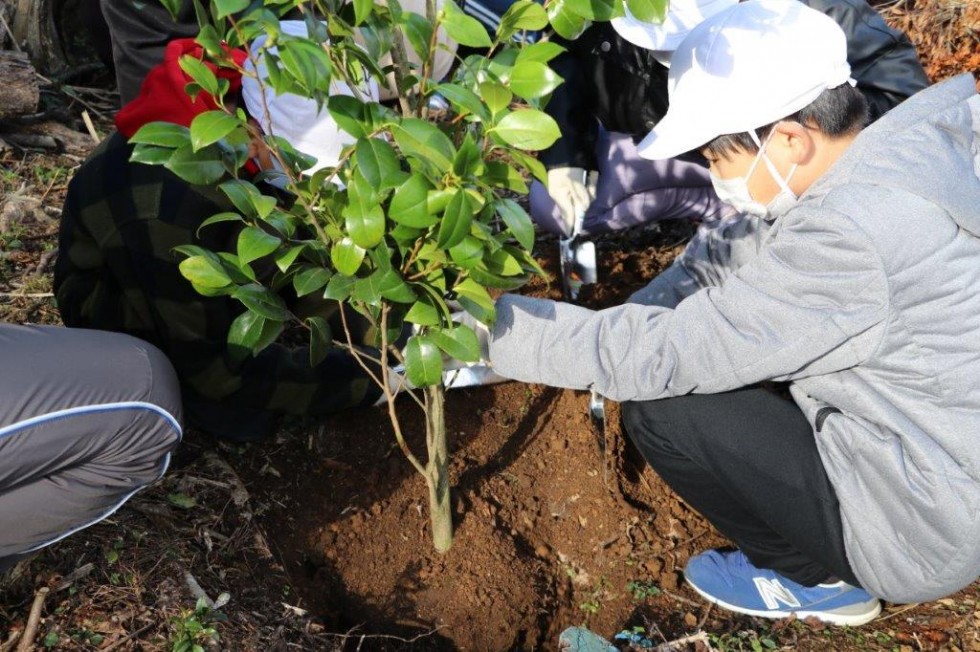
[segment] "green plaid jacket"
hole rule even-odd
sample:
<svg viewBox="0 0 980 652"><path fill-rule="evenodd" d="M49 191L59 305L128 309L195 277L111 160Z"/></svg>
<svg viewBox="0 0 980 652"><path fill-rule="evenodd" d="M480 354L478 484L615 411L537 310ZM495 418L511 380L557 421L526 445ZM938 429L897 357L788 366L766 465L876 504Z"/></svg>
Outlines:
<svg viewBox="0 0 980 652"><path fill-rule="evenodd" d="M181 379L188 424L217 435L241 440L260 436L272 429L274 413L316 415L374 402L381 393L348 352L335 348L320 365L310 368L308 348L274 344L256 356L237 363L227 351L226 338L231 322L245 309L238 301L225 297L208 298L198 295L177 269L181 258L172 252L177 245L197 244L215 251L232 251L239 227L232 223L217 223L196 234L199 224L211 215L234 208L217 188L189 185L163 167L129 162L132 147L116 132L96 149L70 182L60 230L60 253L55 272L55 292L63 320L67 326L125 332L153 343L167 354Z"/></svg>

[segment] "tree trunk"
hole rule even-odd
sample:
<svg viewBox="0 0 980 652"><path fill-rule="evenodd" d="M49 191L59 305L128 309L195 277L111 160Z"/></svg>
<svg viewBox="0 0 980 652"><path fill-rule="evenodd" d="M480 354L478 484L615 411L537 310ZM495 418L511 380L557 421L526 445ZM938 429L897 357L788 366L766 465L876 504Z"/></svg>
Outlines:
<svg viewBox="0 0 980 652"><path fill-rule="evenodd" d="M56 0L1 0L6 5L14 7L12 30L17 44L26 51L36 68L46 74L58 73L67 67L67 57L65 53L63 37L59 33L57 17L62 4Z"/></svg>
<svg viewBox="0 0 980 652"><path fill-rule="evenodd" d="M437 552L444 553L450 549L453 538L453 529L448 470L448 454L444 410L444 387L440 384L424 388L426 399L426 436L428 455L425 477L429 491L430 517L434 546Z"/></svg>
<svg viewBox="0 0 980 652"><path fill-rule="evenodd" d="M0 119L32 113L36 112L39 100L39 87L34 69L25 53L0 50L0 79L3 85L3 91L0 95Z"/></svg>

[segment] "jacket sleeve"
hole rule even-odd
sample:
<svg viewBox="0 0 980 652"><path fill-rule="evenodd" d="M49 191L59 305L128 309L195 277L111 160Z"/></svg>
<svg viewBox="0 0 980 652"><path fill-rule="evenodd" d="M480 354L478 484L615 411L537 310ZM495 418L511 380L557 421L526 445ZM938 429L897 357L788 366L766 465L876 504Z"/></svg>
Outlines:
<svg viewBox="0 0 980 652"><path fill-rule="evenodd" d="M876 10L864 0L802 0L806 4L830 16L841 26L846 35L848 52L847 57L858 87L868 100L873 121L905 99L927 87L929 83L913 45L905 34L890 27Z"/></svg>
<svg viewBox="0 0 980 652"><path fill-rule="evenodd" d="M557 41L567 49L548 64L563 79L563 83L556 88L544 109L557 122L561 135L553 145L540 153L539 160L549 169L564 167L577 167L589 170L596 170L595 149L598 132L598 124L591 105L584 72L576 48L586 47L581 43L577 44L562 40Z"/></svg>
<svg viewBox="0 0 980 652"><path fill-rule="evenodd" d="M692 393L718 393L765 380L791 380L852 367L868 357L880 339L888 305L886 278L879 258L868 238L845 217L830 210L800 209L791 224L781 224L778 235L771 236L759 256L730 275L721 286L698 292L678 304L676 309L629 304L596 312L572 305L505 294L497 303L497 319L490 345L490 359L498 373L518 380L578 389L592 389L615 401L649 400Z"/></svg>
<svg viewBox="0 0 980 652"><path fill-rule="evenodd" d="M70 186L61 239L63 255L58 267L58 296L66 324L126 332L150 341L163 350L173 363L185 392L229 406L301 414L318 414L372 401L380 393L348 352L334 347L319 366L311 367L308 347L273 344L255 356L233 356L226 345L229 329L244 307L229 297L203 297L179 273L180 257L172 251L177 245L198 244L215 251L227 251L236 233L219 223L196 233L201 221L224 208L220 194L189 186L162 168L128 163L128 150L111 155L111 168L95 174L97 162L86 165ZM111 182L116 190L106 200L102 186Z"/></svg>
<svg viewBox="0 0 980 652"><path fill-rule="evenodd" d="M667 269L657 276L646 286L629 297L627 302L673 308L685 298L704 288L719 285L735 270L756 257L764 237L770 228L770 223L756 216L737 214L713 223L701 225L693 238Z"/></svg>

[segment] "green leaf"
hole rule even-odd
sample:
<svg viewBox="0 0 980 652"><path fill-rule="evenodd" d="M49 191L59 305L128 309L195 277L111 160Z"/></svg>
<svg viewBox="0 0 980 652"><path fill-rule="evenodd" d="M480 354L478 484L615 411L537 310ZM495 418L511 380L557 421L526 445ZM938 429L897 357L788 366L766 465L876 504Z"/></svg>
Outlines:
<svg viewBox="0 0 980 652"><path fill-rule="evenodd" d="M438 347L448 355L457 360L465 362L478 362L481 358L480 343L474 331L469 326L462 325L452 328L430 328L428 334Z"/></svg>
<svg viewBox="0 0 980 652"><path fill-rule="evenodd" d="M326 286L333 276L329 270L322 267L310 267L293 276L293 286L298 297L302 297L317 291Z"/></svg>
<svg viewBox="0 0 980 652"><path fill-rule="evenodd" d="M275 197L265 195L252 183L238 179L231 179L220 184L219 188L231 201L241 214L254 218L266 219L276 207L277 203Z"/></svg>
<svg viewBox="0 0 980 652"><path fill-rule="evenodd" d="M568 5L568 0L555 0L549 4L546 9L550 23L555 32L567 40L575 40L590 24L587 19L575 13Z"/></svg>
<svg viewBox="0 0 980 652"><path fill-rule="evenodd" d="M626 0L626 4L630 11L637 19L642 21L660 24L665 20L668 10L669 0Z"/></svg>
<svg viewBox="0 0 980 652"><path fill-rule="evenodd" d="M349 237L345 237L334 244L330 252L331 261L337 271L348 276L354 276L360 267L364 259L366 253L365 249L359 246Z"/></svg>
<svg viewBox="0 0 980 652"><path fill-rule="evenodd" d="M321 363L326 357L330 350L333 338L331 329L326 319L319 316L315 316L305 320L310 330L310 366L314 367Z"/></svg>
<svg viewBox="0 0 980 652"><path fill-rule="evenodd" d="M346 222L346 226L351 238L355 244L365 249L369 249L377 245L383 239L385 228L385 222L384 213L374 191L363 178L355 175L348 188L348 194L349 204L342 212Z"/></svg>
<svg viewBox="0 0 980 652"><path fill-rule="evenodd" d="M439 93L454 106L458 114L463 115L471 114L479 117L482 121L486 122L490 121L491 116L487 109L487 107L478 95L469 89L457 84L443 83L436 86L436 91Z"/></svg>
<svg viewBox="0 0 980 652"><path fill-rule="evenodd" d="M467 271L473 280L483 286L503 290L513 290L523 285L527 280L526 275L502 275L482 265L479 265Z"/></svg>
<svg viewBox="0 0 980 652"><path fill-rule="evenodd" d="M363 138L387 125L397 121L399 117L394 112L377 103L365 103L351 96L334 94L327 101L327 107L330 114L342 129L356 138Z"/></svg>
<svg viewBox="0 0 980 652"><path fill-rule="evenodd" d="M616 4L614 0L566 0L569 9L578 15L593 21L607 21L614 17Z"/></svg>
<svg viewBox="0 0 980 652"><path fill-rule="evenodd" d="M431 338L423 335L415 335L410 337L404 351L406 371L409 381L416 387L422 387L439 384L442 379L443 364L441 355L438 347Z"/></svg>
<svg viewBox="0 0 980 652"><path fill-rule="evenodd" d="M197 286L216 289L224 288L232 284L230 277L217 259L202 255L196 255L185 259L179 265L179 270L183 276Z"/></svg>
<svg viewBox="0 0 980 652"><path fill-rule="evenodd" d="M172 17L176 19L178 16L182 4L182 0L160 0L165 9L169 12Z"/></svg>
<svg viewBox="0 0 980 652"><path fill-rule="evenodd" d="M399 272L393 269L389 269L380 274L378 281L378 290L382 297L386 299L397 303L410 304L416 301L417 295L410 285L406 282Z"/></svg>
<svg viewBox="0 0 980 652"><path fill-rule="evenodd" d="M426 296L422 296L415 302L405 315L405 321L424 326L431 326L440 324L440 313L433 303L431 299Z"/></svg>
<svg viewBox="0 0 980 652"><path fill-rule="evenodd" d="M357 280L356 278L340 275L333 275L328 283L323 296L327 300L345 301L350 297Z"/></svg>
<svg viewBox="0 0 980 652"><path fill-rule="evenodd" d="M455 154L455 150L451 140L435 125L426 121L413 118L407 118L391 129L396 142L406 156L414 156L435 166L437 170L444 171L450 168ZM447 0L448 7L452 0Z"/></svg>
<svg viewBox="0 0 980 652"><path fill-rule="evenodd" d="M218 33L214 26L210 25L204 25L199 33L195 38L196 42L203 47L210 56L215 57L220 57L223 53L221 45L222 41L222 37ZM219 78L219 84L222 82Z"/></svg>
<svg viewBox="0 0 980 652"><path fill-rule="evenodd" d="M488 258L487 263L487 268L495 274L507 277L521 275L524 271L518 260L504 248L494 251Z"/></svg>
<svg viewBox="0 0 980 652"><path fill-rule="evenodd" d="M236 254L225 252L218 252L217 256L223 266L225 272L229 274L233 283L240 285L256 281L256 277L254 272L249 265L242 262Z"/></svg>
<svg viewBox="0 0 980 652"><path fill-rule="evenodd" d="M509 198L502 198L497 200L495 208L520 245L526 249L532 249L534 242L534 225L524 208Z"/></svg>
<svg viewBox="0 0 980 652"><path fill-rule="evenodd" d="M328 91L332 72L331 64L327 54L320 45L303 39L291 40L279 43L278 55L285 70L300 83L303 88L308 91L318 90Z"/></svg>
<svg viewBox="0 0 980 652"><path fill-rule="evenodd" d="M543 63L547 63L565 51L564 47L552 41L541 41L524 47L519 52L515 64L530 61L537 61Z"/></svg>
<svg viewBox="0 0 980 652"><path fill-rule="evenodd" d="M513 96L512 92L508 89L496 82L490 81L485 81L479 84L480 95L493 114L495 114L509 106Z"/></svg>
<svg viewBox="0 0 980 652"><path fill-rule="evenodd" d="M486 163L486 169L480 180L493 187L500 187L508 189L523 195L528 194L528 188L520 172L511 166L500 161L491 161Z"/></svg>
<svg viewBox="0 0 980 652"><path fill-rule="evenodd" d="M203 221L198 227L195 233L199 236L201 230L206 226L222 222L244 222L243 218L238 213L232 212L222 212L212 216Z"/></svg>
<svg viewBox="0 0 980 652"><path fill-rule="evenodd" d="M556 122L552 117L541 111L533 109L520 109L507 114L491 131L495 132L506 142L514 147L527 150L541 150L551 146L560 136L560 131Z"/></svg>
<svg viewBox="0 0 980 652"><path fill-rule="evenodd" d="M354 16L355 16L354 25L360 25L369 17L373 9L374 4L374 0L353 0Z"/></svg>
<svg viewBox="0 0 980 652"><path fill-rule="evenodd" d="M381 275L376 273L366 278L356 279L351 294L352 299L370 306L378 306L381 300L380 283L381 279Z"/></svg>
<svg viewBox="0 0 980 652"><path fill-rule="evenodd" d="M190 509L196 506L197 502L195 498L183 493L170 493L167 497L169 503L177 507L184 509ZM118 559L118 551L111 551L116 553L115 559Z"/></svg>
<svg viewBox="0 0 980 652"><path fill-rule="evenodd" d="M401 168L399 159L393 147L385 141L379 138L368 138L366 139L359 139L355 147L354 160L364 178L371 186L380 191L393 187L399 182L401 174Z"/></svg>
<svg viewBox="0 0 980 652"><path fill-rule="evenodd" d="M366 115L364 103L354 97L346 95L333 95L328 99L327 104L328 111L341 129L356 138L366 137L372 130L372 126L366 121Z"/></svg>
<svg viewBox="0 0 980 652"><path fill-rule="evenodd" d="M130 143L135 144L139 143L171 148L178 148L190 143L190 131L187 127L167 122L158 122L145 123L129 140Z"/></svg>
<svg viewBox="0 0 980 652"><path fill-rule="evenodd" d="M547 171L544 165L536 158L526 153L516 150L511 150L509 154L513 160L526 169L539 181L543 184L547 185Z"/></svg>
<svg viewBox="0 0 980 652"><path fill-rule="evenodd" d="M175 151L171 148L145 144L136 144L130 157L131 162L152 165L166 165L173 155Z"/></svg>
<svg viewBox="0 0 980 652"><path fill-rule="evenodd" d="M427 211L433 215L437 215L443 212L455 195L459 192L459 188L449 187L450 188L434 189L427 193Z"/></svg>
<svg viewBox="0 0 980 652"><path fill-rule="evenodd" d="M250 0L214 0L214 7L216 11L216 19L222 19L234 13L242 11L247 8L250 3Z"/></svg>
<svg viewBox="0 0 980 652"><path fill-rule="evenodd" d="M306 249L306 245L297 245L288 249L282 250L276 254L275 259L276 264L279 270L285 273L293 264L299 255Z"/></svg>
<svg viewBox="0 0 980 652"><path fill-rule="evenodd" d="M470 134L468 134L460 146L453 163L453 172L460 177L467 177L482 174L484 167L484 160L480 149Z"/></svg>
<svg viewBox="0 0 980 652"><path fill-rule="evenodd" d="M230 326L227 340L232 354L237 359L242 359L248 354L256 355L276 340L284 327L283 322L265 319L257 313L246 311L234 320Z"/></svg>
<svg viewBox="0 0 980 652"><path fill-rule="evenodd" d="M249 284L237 288L232 296L242 302L249 311L256 313L265 318L276 321L285 321L290 318L290 314L282 298L266 287L256 284Z"/></svg>
<svg viewBox="0 0 980 652"><path fill-rule="evenodd" d="M446 0L443 9L443 18L442 25L445 29L448 36L461 45L479 48L491 47L493 43L486 30L480 22L464 13L458 8L453 0Z"/></svg>
<svg viewBox="0 0 980 652"><path fill-rule="evenodd" d="M508 9L501 18L497 30L497 41L507 41L515 32L525 30L542 30L549 24L547 14L541 5L531 0L517 0Z"/></svg>
<svg viewBox="0 0 980 652"><path fill-rule="evenodd" d="M240 232L237 243L237 252L241 263L246 264L263 257L275 251L281 243L281 239L266 232L258 227L250 226L245 228Z"/></svg>
<svg viewBox="0 0 980 652"><path fill-rule="evenodd" d="M200 88L213 97L217 98L218 94L218 84L216 75L203 61L191 55L184 55L179 58L178 62L180 67Z"/></svg>
<svg viewBox="0 0 980 652"><path fill-rule="evenodd" d="M495 304L487 290L473 279L468 278L456 284L453 289L456 294L456 298L466 311L485 324L492 324L495 318Z"/></svg>
<svg viewBox="0 0 980 652"><path fill-rule="evenodd" d="M445 210L438 232L437 247L445 249L450 248L459 243L469 234L474 214L474 210L469 196L466 192L460 191L454 194Z"/></svg>
<svg viewBox="0 0 980 652"><path fill-rule="evenodd" d="M182 179L194 185L213 185L226 173L217 148L208 147L196 152L192 148L189 143L174 151L172 157L165 163L165 167Z"/></svg>
<svg viewBox="0 0 980 652"><path fill-rule="evenodd" d="M472 235L467 235L461 242L449 249L450 256L455 263L461 267L467 269L476 266L482 261L484 250L482 241Z"/></svg>
<svg viewBox="0 0 980 652"><path fill-rule="evenodd" d="M429 45L432 40L432 25L422 16L416 13L406 12L403 17L402 29L412 48L416 53L421 61L426 61L429 57L430 52Z"/></svg>
<svg viewBox="0 0 980 652"><path fill-rule="evenodd" d="M397 223L407 227L423 229L435 224L438 220L437 216L430 214L427 201L428 193L433 187L424 176L416 173L396 189L390 203L388 214L391 219Z"/></svg>
<svg viewBox="0 0 980 652"><path fill-rule="evenodd" d="M533 99L542 97L550 93L562 83L562 79L546 64L534 61L524 61L515 65L511 73L509 86L514 93L525 99Z"/></svg>
<svg viewBox="0 0 980 652"><path fill-rule="evenodd" d="M222 111L215 110L202 113L196 116L191 123L190 132L191 143L195 152L206 146L216 142L223 138L240 126L239 121L234 117Z"/></svg>

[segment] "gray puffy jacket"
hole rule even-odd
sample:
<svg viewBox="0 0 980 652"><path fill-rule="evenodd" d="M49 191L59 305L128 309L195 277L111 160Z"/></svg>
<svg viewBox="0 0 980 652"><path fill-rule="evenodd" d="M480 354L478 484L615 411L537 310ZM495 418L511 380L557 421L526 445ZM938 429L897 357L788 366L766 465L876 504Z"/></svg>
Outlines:
<svg viewBox="0 0 980 652"><path fill-rule="evenodd" d="M850 563L865 589L895 603L922 601L944 596L972 582L980 573L980 177L980 100L970 75L963 75L916 94L863 132L847 151L762 238L756 252L735 269L706 261L702 276L711 285L697 291L679 287L676 308L635 303L596 312L572 305L509 295L501 297L489 352L496 371L515 379L577 389L591 388L617 401L648 400L687 394L723 392L765 380L790 381L793 397L812 423L822 459L838 495ZM670 291L662 285L656 294L669 299Z"/></svg>

